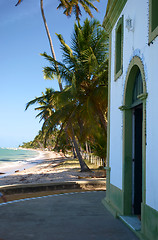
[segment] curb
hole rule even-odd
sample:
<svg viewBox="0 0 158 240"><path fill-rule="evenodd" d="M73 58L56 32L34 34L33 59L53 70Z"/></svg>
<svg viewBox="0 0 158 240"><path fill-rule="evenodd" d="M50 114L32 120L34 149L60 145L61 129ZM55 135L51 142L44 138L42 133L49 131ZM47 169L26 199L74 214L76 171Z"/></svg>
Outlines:
<svg viewBox="0 0 158 240"><path fill-rule="evenodd" d="M92 180L88 180L84 181L80 181L70 182L72 181L64 182L47 183L43 184L21 184L1 186L0 189L5 195L15 194L24 193L29 193L45 191L61 190L84 189L91 189L96 190L102 188L104 188L106 191L106 180L96 180L98 181Z"/></svg>
<svg viewBox="0 0 158 240"><path fill-rule="evenodd" d="M14 200L1 203L0 202L0 207L4 205L8 205L9 204L22 202L27 201L41 199L53 197L62 196L69 195L82 194L89 193L87 192L83 191L85 192L76 192L64 193L49 195L37 197L25 198ZM90 191L94 193L94 192L98 192L96 190L94 191Z"/></svg>

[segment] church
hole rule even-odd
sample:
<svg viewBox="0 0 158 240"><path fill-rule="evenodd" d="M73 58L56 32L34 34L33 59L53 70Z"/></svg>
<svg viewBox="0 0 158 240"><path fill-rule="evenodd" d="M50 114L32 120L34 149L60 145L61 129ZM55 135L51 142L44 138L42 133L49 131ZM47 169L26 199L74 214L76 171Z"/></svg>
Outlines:
<svg viewBox="0 0 158 240"><path fill-rule="evenodd" d="M106 167L107 177L107 187L106 196L103 203L115 217L119 217L123 221L142 239L154 240L158 240L158 142L158 0L109 0L103 22L103 26L109 34L109 70L108 93L108 115L107 150L107 163Z"/></svg>

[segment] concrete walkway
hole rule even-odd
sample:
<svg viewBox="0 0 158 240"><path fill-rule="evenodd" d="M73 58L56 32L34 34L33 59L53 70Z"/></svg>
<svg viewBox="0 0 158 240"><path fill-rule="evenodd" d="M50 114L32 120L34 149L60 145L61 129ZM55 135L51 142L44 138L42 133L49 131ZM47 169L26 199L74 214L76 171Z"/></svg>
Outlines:
<svg viewBox="0 0 158 240"><path fill-rule="evenodd" d="M32 199L15 201L5 204L0 204L0 239L7 240L79 240L137 240L138 238L119 220L114 218L105 208L101 202L105 195L105 191L101 191L97 192L88 192L80 193L82 192L54 195Z"/></svg>

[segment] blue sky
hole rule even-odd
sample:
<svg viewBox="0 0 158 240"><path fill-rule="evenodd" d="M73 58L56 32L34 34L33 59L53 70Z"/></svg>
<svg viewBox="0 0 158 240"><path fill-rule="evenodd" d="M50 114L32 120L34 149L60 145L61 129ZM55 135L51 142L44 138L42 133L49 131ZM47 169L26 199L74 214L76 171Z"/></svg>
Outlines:
<svg viewBox="0 0 158 240"><path fill-rule="evenodd" d="M40 7L40 0L24 0L18 7L14 7L18 0L0 0L0 111L1 115L0 120L0 147L16 147L25 142L32 140L38 133L41 127L41 123L39 123L39 119L35 118L37 113L32 106L26 112L25 109L26 103L38 96L40 96L42 91L44 92L46 87L51 87L57 90L59 86L55 80L44 80L42 71L43 67L48 65L45 59L39 54L45 52L50 53L49 46L41 16ZM46 18L53 42L57 60L61 60L61 56L60 45L55 33L62 34L66 42L70 45L70 39L73 29L74 21L75 21L74 17L68 18L61 11L56 9L59 3L59 0L44 0L44 6ZM102 22L106 11L107 0L100 0L100 3L93 4L99 9L99 13L93 12L95 18ZM82 21L88 16L83 13Z"/></svg>

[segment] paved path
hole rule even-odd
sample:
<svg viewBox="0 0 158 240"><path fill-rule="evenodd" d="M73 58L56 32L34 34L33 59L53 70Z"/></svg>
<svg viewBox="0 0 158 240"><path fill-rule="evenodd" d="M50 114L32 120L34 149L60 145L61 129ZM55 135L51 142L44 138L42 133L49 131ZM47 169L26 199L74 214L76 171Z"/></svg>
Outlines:
<svg viewBox="0 0 158 240"><path fill-rule="evenodd" d="M50 196L8 203L4 205L0 205L0 239L7 240L78 240L137 240L138 238L119 220L114 218L105 208L101 202L105 196L105 192L101 191L99 192L71 193Z"/></svg>

